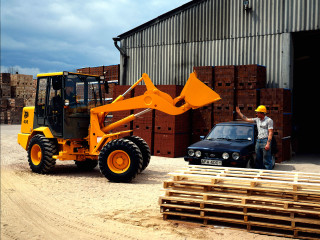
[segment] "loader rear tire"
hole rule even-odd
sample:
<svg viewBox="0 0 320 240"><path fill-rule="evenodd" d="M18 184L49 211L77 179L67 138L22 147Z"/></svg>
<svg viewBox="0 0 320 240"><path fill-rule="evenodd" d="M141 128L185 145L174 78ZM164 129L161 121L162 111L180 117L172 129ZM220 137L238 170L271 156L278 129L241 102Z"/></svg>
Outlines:
<svg viewBox="0 0 320 240"><path fill-rule="evenodd" d="M57 161L51 157L56 154L57 150L57 147L54 141L44 137L43 135L38 134L33 137L32 138L29 144L28 149L28 159L29 165L32 171L37 173L44 174L50 172L54 167L56 162Z"/></svg>
<svg viewBox="0 0 320 240"><path fill-rule="evenodd" d="M141 152L137 145L131 141L127 139L118 139L111 141L104 146L100 152L99 157L99 165L100 171L109 181L116 182L131 182L136 176L139 172L142 167L143 161Z"/></svg>
<svg viewBox="0 0 320 240"><path fill-rule="evenodd" d="M141 172L146 169L150 162L151 156L151 152L149 147L145 140L138 136L127 136L126 139L128 139L136 144L140 150L142 154L143 161L142 168L140 172Z"/></svg>

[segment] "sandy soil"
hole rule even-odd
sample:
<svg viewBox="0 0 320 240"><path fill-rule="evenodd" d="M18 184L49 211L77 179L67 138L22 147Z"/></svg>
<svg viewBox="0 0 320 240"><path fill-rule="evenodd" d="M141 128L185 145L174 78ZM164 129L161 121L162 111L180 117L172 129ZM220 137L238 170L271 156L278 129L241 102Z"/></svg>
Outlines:
<svg viewBox="0 0 320 240"><path fill-rule="evenodd" d="M149 167L130 184L111 183L100 174L98 167L90 172L82 172L78 170L73 162L69 161L64 162L58 161L54 171L48 175L43 175L32 173L28 165L26 152L17 143L17 134L20 130L20 126L1 125L1 239L125 239L248 239L281 239L281 238L249 233L243 231L216 226L210 227L203 227L181 223L176 223L163 220L158 203L158 199L161 194L162 181L170 177L166 174L187 165L182 158L171 159L167 158L152 157ZM297 158L289 162L277 165L276 169L280 170L314 172L320 172L319 158L311 156L302 160Z"/></svg>

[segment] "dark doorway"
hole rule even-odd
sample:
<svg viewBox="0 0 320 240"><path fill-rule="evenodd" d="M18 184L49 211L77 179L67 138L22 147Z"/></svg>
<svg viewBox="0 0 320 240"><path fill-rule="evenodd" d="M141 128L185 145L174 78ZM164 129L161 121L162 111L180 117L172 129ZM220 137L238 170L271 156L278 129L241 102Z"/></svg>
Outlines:
<svg viewBox="0 0 320 240"><path fill-rule="evenodd" d="M297 153L320 153L320 116L320 54L320 31L309 31L305 32L293 33L294 62L293 79L293 87L292 91L293 99L293 150Z"/></svg>

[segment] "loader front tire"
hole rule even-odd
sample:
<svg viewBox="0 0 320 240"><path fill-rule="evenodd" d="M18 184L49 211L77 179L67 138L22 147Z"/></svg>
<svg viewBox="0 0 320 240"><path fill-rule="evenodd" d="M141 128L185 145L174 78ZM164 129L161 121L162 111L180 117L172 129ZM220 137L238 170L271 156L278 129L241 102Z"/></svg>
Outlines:
<svg viewBox="0 0 320 240"><path fill-rule="evenodd" d="M101 172L109 181L116 182L131 182L136 176L142 168L143 161L141 152L137 145L131 141L127 139L117 139L111 141L104 146L100 152L99 157L99 167Z"/></svg>
<svg viewBox="0 0 320 240"><path fill-rule="evenodd" d="M128 139L136 144L140 150L142 154L143 162L141 172L146 169L150 162L151 154L150 148L149 147L145 140L140 137L136 136L127 136L126 139Z"/></svg>
<svg viewBox="0 0 320 240"><path fill-rule="evenodd" d="M54 141L44 137L43 135L38 134L33 137L32 138L29 144L28 149L28 159L29 165L32 171L37 173L44 174L50 172L54 167L56 162L57 161L51 157L56 153L57 149L56 145L55 145Z"/></svg>

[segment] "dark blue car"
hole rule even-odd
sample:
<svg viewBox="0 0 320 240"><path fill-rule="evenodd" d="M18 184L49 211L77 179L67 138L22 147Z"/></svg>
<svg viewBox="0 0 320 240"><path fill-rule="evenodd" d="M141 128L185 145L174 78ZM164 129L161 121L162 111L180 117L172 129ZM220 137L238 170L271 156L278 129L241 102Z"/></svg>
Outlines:
<svg viewBox="0 0 320 240"><path fill-rule="evenodd" d="M206 165L219 166L242 167L254 168L256 166L255 161L255 146L257 135L257 129L256 124L245 122L236 121L232 122L228 122L216 124L209 134L200 141L195 143L188 147L188 155L184 157L186 161L193 165ZM275 162L274 151L272 147L273 155L273 163Z"/></svg>

